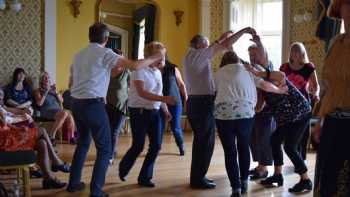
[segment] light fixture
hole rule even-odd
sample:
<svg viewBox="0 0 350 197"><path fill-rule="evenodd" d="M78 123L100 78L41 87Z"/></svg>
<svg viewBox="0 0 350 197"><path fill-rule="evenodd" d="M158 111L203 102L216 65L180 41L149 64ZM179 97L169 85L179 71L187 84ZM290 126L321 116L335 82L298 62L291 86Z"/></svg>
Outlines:
<svg viewBox="0 0 350 197"><path fill-rule="evenodd" d="M6 3L6 0L0 0L0 10L5 10L8 4L8 7L12 10L16 12L19 12L21 10L22 6L22 5L19 0L8 0L8 3Z"/></svg>
<svg viewBox="0 0 350 197"><path fill-rule="evenodd" d="M295 23L309 22L312 21L313 17L313 15L311 11L307 10L299 10L297 14L295 15L294 15L293 19Z"/></svg>
<svg viewBox="0 0 350 197"><path fill-rule="evenodd" d="M179 26L182 22L182 17L184 13L184 11L180 10L175 10L174 13L176 20L176 25Z"/></svg>

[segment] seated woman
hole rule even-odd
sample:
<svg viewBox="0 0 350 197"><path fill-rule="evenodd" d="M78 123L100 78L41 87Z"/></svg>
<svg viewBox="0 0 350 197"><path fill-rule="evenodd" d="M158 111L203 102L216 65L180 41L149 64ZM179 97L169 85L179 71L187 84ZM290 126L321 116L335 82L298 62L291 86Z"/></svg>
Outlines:
<svg viewBox="0 0 350 197"><path fill-rule="evenodd" d="M5 104L8 106L23 110L27 113L32 115L33 111L32 106L32 88L27 82L26 78L26 74L23 68L16 68L13 74L12 78L12 82L5 87Z"/></svg>
<svg viewBox="0 0 350 197"><path fill-rule="evenodd" d="M240 63L240 60L234 51L228 51L223 57L220 67L215 76L215 82L216 92L214 116L215 116L219 136L222 143L225 154L225 165L232 189L232 197L238 197L247 192L247 187L250 162L250 156L249 145L252 131L252 127L254 122L255 108L257 101L257 87L266 91L278 94L283 94L289 90L285 87L279 88L269 82L263 80L262 78L256 77L245 69L244 65ZM237 149L239 157L237 161Z"/></svg>
<svg viewBox="0 0 350 197"><path fill-rule="evenodd" d="M63 100L61 96L56 91L55 86L50 84L50 77L48 73L44 72L41 76L39 82L39 88L34 91L35 104L39 107L40 116L39 117L47 120L51 120L55 121L49 134L53 142L54 141L57 131L63 127L67 130L63 131L66 132L69 140L71 143L74 139L74 135L75 127L74 121L72 115L68 112L63 110L62 104Z"/></svg>
<svg viewBox="0 0 350 197"><path fill-rule="evenodd" d="M36 150L38 154L38 164L43 172L43 180L42 185L44 189L62 188L67 184L62 182L54 176L53 172L60 171L67 173L70 172L70 166L64 163L58 156L55 152L48 136L45 130L36 126L33 122L32 117L21 110L14 108L8 108L3 105L3 99L4 98L0 97L0 151L9 151L32 150Z"/></svg>

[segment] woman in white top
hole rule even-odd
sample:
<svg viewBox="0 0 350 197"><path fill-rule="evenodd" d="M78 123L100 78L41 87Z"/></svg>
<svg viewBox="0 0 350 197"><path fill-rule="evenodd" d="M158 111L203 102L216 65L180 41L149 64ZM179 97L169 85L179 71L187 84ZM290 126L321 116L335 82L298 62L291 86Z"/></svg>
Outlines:
<svg viewBox="0 0 350 197"><path fill-rule="evenodd" d="M232 189L232 196L241 196L241 193L247 193L247 182L250 163L250 159L249 144L255 111L255 107L257 100L257 93L256 88L260 88L266 91L282 94L286 92L287 88L280 88L255 76L246 70L245 66L241 62L235 52L229 50L223 57L220 67L215 76L215 80L216 94L214 116L215 116L219 135L221 141L225 152L225 163L228 176L229 177ZM237 150L238 148L239 162L239 166L237 160ZM236 137L237 139L237 149L236 146Z"/></svg>
<svg viewBox="0 0 350 197"><path fill-rule="evenodd" d="M166 104L175 105L176 101L174 97L168 96L162 96L162 91L163 87L162 82L162 76L159 67L163 67L165 64L165 60L157 64L154 64L146 68L132 72L130 79L131 83L129 93L128 104L130 116L130 120L132 135L132 145L120 162L119 167L119 176L122 181L125 181L125 178L131 169L140 153L143 151L146 135L149 137L149 148L139 175L138 180L139 185L147 187L153 187L156 185L151 181L153 174L153 170L154 164L161 146L162 136L161 128L160 107L163 111L168 120L172 118L167 108ZM160 42L153 42L145 46L144 53L146 58L152 55L160 52L165 54L165 47Z"/></svg>

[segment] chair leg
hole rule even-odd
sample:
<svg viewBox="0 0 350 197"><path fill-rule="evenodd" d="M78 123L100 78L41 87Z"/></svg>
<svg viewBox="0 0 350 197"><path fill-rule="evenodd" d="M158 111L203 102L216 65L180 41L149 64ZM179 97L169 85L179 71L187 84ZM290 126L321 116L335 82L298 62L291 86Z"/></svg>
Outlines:
<svg viewBox="0 0 350 197"><path fill-rule="evenodd" d="M17 184L21 184L21 181L23 174L21 169L17 169L16 172L17 170Z"/></svg>
<svg viewBox="0 0 350 197"><path fill-rule="evenodd" d="M24 196L27 197L31 197L31 191L30 178L30 174L29 169L30 168L26 167L22 169L23 173L23 177L24 189Z"/></svg>

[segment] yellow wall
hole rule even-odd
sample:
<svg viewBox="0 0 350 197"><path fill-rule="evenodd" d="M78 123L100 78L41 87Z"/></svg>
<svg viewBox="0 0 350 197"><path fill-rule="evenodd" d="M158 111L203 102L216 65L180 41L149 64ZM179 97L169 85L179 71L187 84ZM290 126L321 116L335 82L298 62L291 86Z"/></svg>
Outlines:
<svg viewBox="0 0 350 197"><path fill-rule="evenodd" d="M192 36L198 33L199 29L198 4L198 0L155 0L158 8L157 34L158 40L164 43L168 49L169 59L181 67L182 59L187 49ZM69 66L71 66L73 55L88 44L88 28L95 20L95 8L96 0L83 1L83 2L80 8L80 14L76 19L72 15L72 11L69 4L70 0L59 0L57 3L57 86L61 89L67 88L69 73ZM173 13L175 9L184 10L183 23L176 27L175 21L175 17Z"/></svg>
<svg viewBox="0 0 350 197"><path fill-rule="evenodd" d="M57 85L60 90L65 89L68 87L69 70L74 54L84 47L88 44L88 29L90 25L94 22L95 18L95 6L96 0L83 1L80 8L80 15L76 18L73 17L71 8L70 3L69 5L70 0L58 0L57 3L57 69Z"/></svg>

